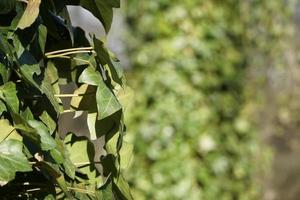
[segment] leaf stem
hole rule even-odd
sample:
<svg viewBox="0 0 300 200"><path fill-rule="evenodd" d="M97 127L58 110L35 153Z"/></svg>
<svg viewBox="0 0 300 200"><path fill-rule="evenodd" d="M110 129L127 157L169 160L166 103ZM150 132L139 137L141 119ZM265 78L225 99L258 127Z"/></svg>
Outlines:
<svg viewBox="0 0 300 200"><path fill-rule="evenodd" d="M95 194L95 191L94 191L83 189L71 187L68 187L66 188L72 190L77 191L82 193L86 193Z"/></svg>

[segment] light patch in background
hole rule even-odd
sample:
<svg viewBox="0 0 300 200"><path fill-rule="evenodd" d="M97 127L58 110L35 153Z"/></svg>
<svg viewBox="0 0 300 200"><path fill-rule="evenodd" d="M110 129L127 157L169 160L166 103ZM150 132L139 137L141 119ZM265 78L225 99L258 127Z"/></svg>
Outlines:
<svg viewBox="0 0 300 200"><path fill-rule="evenodd" d="M124 43L122 39L126 28L121 9L114 9L114 16L112 26L107 38L107 45L110 50L117 56L120 61L123 68L129 68L129 61L127 56L126 56ZM94 34L98 37L102 39L106 37L104 28L99 20L86 10L80 7L76 6L68 6L68 8L73 26L80 27L86 31L88 36L89 33Z"/></svg>

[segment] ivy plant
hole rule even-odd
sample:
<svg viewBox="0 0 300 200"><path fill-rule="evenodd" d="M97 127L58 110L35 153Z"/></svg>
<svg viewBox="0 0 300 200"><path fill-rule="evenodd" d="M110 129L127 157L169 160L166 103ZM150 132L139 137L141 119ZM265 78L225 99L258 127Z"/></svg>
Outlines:
<svg viewBox="0 0 300 200"><path fill-rule="evenodd" d="M104 42L91 34L88 38L81 28L72 26L67 7L69 5L82 7L91 12L103 25L107 34L112 23L113 9L120 6L120 0L0 0L0 6L0 174L0 197L6 199L131 199L129 189L120 172L120 151L125 130L123 119L123 110L117 94L122 90L124 83L124 78L118 64L118 60L105 46ZM65 124L59 124L59 117L65 113L73 112L76 117L81 116L86 119L86 123L90 134L86 136L71 132L66 135L59 134L59 128ZM61 85L73 84L77 88L70 94L61 93ZM103 140L103 147L95 146L93 140ZM71 103L68 108L62 103L62 99L69 99ZM102 154L97 157L94 153L100 150Z"/></svg>

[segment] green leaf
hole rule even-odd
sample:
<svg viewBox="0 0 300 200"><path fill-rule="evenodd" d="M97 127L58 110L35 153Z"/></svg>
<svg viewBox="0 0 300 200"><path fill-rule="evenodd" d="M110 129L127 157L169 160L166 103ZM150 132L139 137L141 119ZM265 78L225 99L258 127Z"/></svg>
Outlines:
<svg viewBox="0 0 300 200"><path fill-rule="evenodd" d="M57 146L56 148L51 150L50 152L53 158L57 163L62 164L63 164L63 166L67 175L71 178L74 179L75 177L75 172L76 168L75 166L70 159L70 152L68 152L68 150L65 145L61 140L56 138Z"/></svg>
<svg viewBox="0 0 300 200"><path fill-rule="evenodd" d="M3 112L7 111L5 103L1 100L0 101L0 116L2 116Z"/></svg>
<svg viewBox="0 0 300 200"><path fill-rule="evenodd" d="M38 89L40 90L40 88L39 84L37 84L34 78L34 76L37 76L41 74L41 70L39 64L29 65L25 64L20 67L20 71L26 81L37 88Z"/></svg>
<svg viewBox="0 0 300 200"><path fill-rule="evenodd" d="M2 80L3 85L4 83L8 82L11 71L10 68L6 67L4 64L0 63L0 73Z"/></svg>
<svg viewBox="0 0 300 200"><path fill-rule="evenodd" d="M86 84L84 84L79 87L79 88L75 90L74 94L79 96L72 97L71 102L70 104L72 109L79 111L84 111L95 112L97 111L96 100L96 87Z"/></svg>
<svg viewBox="0 0 300 200"><path fill-rule="evenodd" d="M47 35L47 27L41 24L38 28L38 39L40 47L42 51L43 54L45 52L45 48Z"/></svg>
<svg viewBox="0 0 300 200"><path fill-rule="evenodd" d="M16 85L12 82L7 82L7 83L1 86L0 89L0 97L7 105L12 112L18 113L19 111L19 101L17 95Z"/></svg>
<svg viewBox="0 0 300 200"><path fill-rule="evenodd" d="M0 143L0 185L3 185L2 186L6 184L13 179L14 179L16 171L17 172L27 172L32 170L32 169L27 159L23 153L22 152L22 143L16 140L15 140L9 139L11 140L6 140Z"/></svg>
<svg viewBox="0 0 300 200"><path fill-rule="evenodd" d="M101 188L102 190L102 199L105 200L112 200L114 199L112 189L112 181L109 181L107 185L106 185Z"/></svg>
<svg viewBox="0 0 300 200"><path fill-rule="evenodd" d="M94 113L88 113L87 118L87 123L90 134L90 138L91 140L95 140L99 137L97 137L96 126L97 114L96 112Z"/></svg>
<svg viewBox="0 0 300 200"><path fill-rule="evenodd" d="M114 66L108 51L104 46L104 43L100 40L96 39L96 37L93 38L94 46L95 50L97 54L96 58L99 63L103 66L107 66L109 67L110 75L113 81L121 85L123 84L122 78L122 74L120 71L120 69L118 69Z"/></svg>
<svg viewBox="0 0 300 200"><path fill-rule="evenodd" d="M35 129L31 127L28 123L20 114L16 113L11 113L13 119L14 125L14 127L18 130L24 135L28 137L31 141L37 144L39 144L40 140L40 136L37 134Z"/></svg>
<svg viewBox="0 0 300 200"><path fill-rule="evenodd" d="M52 135L52 133L56 130L57 126L57 124L48 113L47 111L43 111L39 118L40 118L43 123L47 125L48 128L51 135Z"/></svg>
<svg viewBox="0 0 300 200"><path fill-rule="evenodd" d="M41 1L42 0L28 0L27 6L19 22L17 27L21 29L24 29L32 25L35 21L39 14L39 9Z"/></svg>
<svg viewBox="0 0 300 200"><path fill-rule="evenodd" d="M0 142L6 139L14 139L20 141L22 141L22 138L18 133L15 128L11 125L10 124L8 120L6 119L0 119L0 131L1 129L0 136Z"/></svg>
<svg viewBox="0 0 300 200"><path fill-rule="evenodd" d="M47 64L46 70L45 73L48 77L49 81L53 88L55 94L60 94L59 79L58 72L53 62L49 61Z"/></svg>
<svg viewBox="0 0 300 200"><path fill-rule="evenodd" d="M16 0L1 0L0 3L0 14L6 14L12 10L15 6L16 2Z"/></svg>
<svg viewBox="0 0 300 200"><path fill-rule="evenodd" d="M28 123L31 127L33 127L40 136L41 140L41 146L42 150L46 151L49 150L54 149L56 146L56 141L51 136L48 129L47 128L43 123L35 120L29 120Z"/></svg>
<svg viewBox="0 0 300 200"><path fill-rule="evenodd" d="M117 147L119 138L119 134L116 134L107 142L105 147L107 151L107 153L115 155L119 154L120 156L120 165L121 169L128 169L130 165L133 160L133 144L124 140L122 142L122 147L119 152Z"/></svg>
<svg viewBox="0 0 300 200"><path fill-rule="evenodd" d="M122 176L118 176L118 177L114 179L113 189L115 190L115 193L118 198L116 199L120 199L133 200L132 194L131 194L129 185L128 184L124 179Z"/></svg>
<svg viewBox="0 0 300 200"><path fill-rule="evenodd" d="M33 86L35 87L41 92L47 96L50 102L56 111L58 113L62 111L62 107L59 103L60 100L54 96L54 90L52 86L51 85L51 79L53 78L53 74L49 77L47 73L43 75L40 68L39 64L29 65L24 64L20 68L21 74L22 74L25 80Z"/></svg>
<svg viewBox="0 0 300 200"><path fill-rule="evenodd" d="M83 71L78 80L81 83L85 83L91 85L97 86L102 79L101 75L100 74L96 69L91 66L88 67Z"/></svg>
<svg viewBox="0 0 300 200"><path fill-rule="evenodd" d="M88 180L87 180L89 184L96 186L101 180L99 176L95 167L94 160L95 151L92 143L87 140L87 138L83 137L78 137L71 133L66 136L66 137L64 141L66 145L68 152L70 152L70 158L73 163L78 167L80 171L88 176Z"/></svg>
<svg viewBox="0 0 300 200"><path fill-rule="evenodd" d="M122 109L122 107L113 93L106 85L103 81L100 81L97 89L96 96L98 112L98 120L104 119L105 118L113 114Z"/></svg>

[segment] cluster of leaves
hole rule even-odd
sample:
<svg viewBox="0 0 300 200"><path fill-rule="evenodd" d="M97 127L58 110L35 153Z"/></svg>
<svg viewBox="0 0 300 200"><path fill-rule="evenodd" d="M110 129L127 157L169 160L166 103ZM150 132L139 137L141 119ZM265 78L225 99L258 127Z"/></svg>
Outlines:
<svg viewBox="0 0 300 200"><path fill-rule="evenodd" d="M278 39L280 35L279 31L285 27L282 21L287 18L286 13L282 12L282 7L289 7L286 1L270 1L266 0L248 1L215 0L211 1L199 0L176 1L172 0L143 1L129 0L126 10L128 27L131 38L129 47L133 68L128 74L130 82L135 91L136 101L126 117L128 128L134 135L134 151L135 159L127 177L130 183L133 194L136 199L248 199L258 199L260 187L255 178L259 170L264 164L258 156L262 151L257 133L249 118L252 108L246 97L246 72L257 51L276 58L270 51L277 46ZM281 27L272 27L275 24Z"/></svg>
<svg viewBox="0 0 300 200"><path fill-rule="evenodd" d="M120 151L124 134L123 110L116 94L121 92L124 82L122 72L118 66L118 61L112 53L108 51L102 41L93 36L88 39L84 31L78 27L72 27L67 8L68 5L81 6L89 11L102 22L104 29L108 33L111 25L113 14L113 9L120 6L119 0L25 0L0 0L0 7L0 174L0 199L131 199L127 184L119 173L120 161ZM84 116L91 135L85 137L70 133L65 136L60 135L58 119L63 114L69 112L75 112L75 117ZM71 94L61 94L60 85L73 84L77 89ZM61 100L63 97L72 100L67 110ZM102 140L103 147L95 146L92 141L97 139ZM102 149L101 158L96 156L97 149Z"/></svg>

